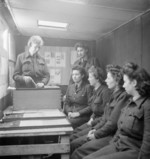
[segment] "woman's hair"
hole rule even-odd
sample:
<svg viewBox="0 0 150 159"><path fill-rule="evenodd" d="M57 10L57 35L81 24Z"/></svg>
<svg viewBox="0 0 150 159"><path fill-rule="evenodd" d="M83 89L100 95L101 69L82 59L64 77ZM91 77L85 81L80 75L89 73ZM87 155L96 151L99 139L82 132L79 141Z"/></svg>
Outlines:
<svg viewBox="0 0 150 159"><path fill-rule="evenodd" d="M104 82L104 78L105 78L103 70L99 67L91 66L88 71L88 73L94 74L93 75L94 77L99 80L99 82L103 84Z"/></svg>
<svg viewBox="0 0 150 159"><path fill-rule="evenodd" d="M88 77L87 79L87 74L84 68L78 65L76 67L75 65L72 69L73 72L73 70L77 70L81 73L80 74L84 76L82 80L85 81L87 81Z"/></svg>
<svg viewBox="0 0 150 159"><path fill-rule="evenodd" d="M32 36L31 36L28 41L28 45L27 43L28 47L31 46L32 43L34 43L38 45L40 47L44 45L44 41L43 40L40 36L36 35Z"/></svg>
<svg viewBox="0 0 150 159"><path fill-rule="evenodd" d="M133 81L131 80L136 80L137 82L136 89L141 96L150 96L150 76L148 72L143 68L139 67L138 65L131 62L127 63L123 66L123 74L127 75L130 80Z"/></svg>
<svg viewBox="0 0 150 159"><path fill-rule="evenodd" d="M113 65L111 64L106 66L106 71L107 73L110 72L112 76L118 84L118 85L120 88L123 87L123 82L124 84L123 78L122 67L121 67L118 65Z"/></svg>

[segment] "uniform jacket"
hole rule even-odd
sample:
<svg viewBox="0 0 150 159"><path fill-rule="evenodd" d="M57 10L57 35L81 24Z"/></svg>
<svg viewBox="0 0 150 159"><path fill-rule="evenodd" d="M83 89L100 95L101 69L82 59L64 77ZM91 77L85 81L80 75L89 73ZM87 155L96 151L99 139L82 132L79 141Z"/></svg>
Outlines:
<svg viewBox="0 0 150 159"><path fill-rule="evenodd" d="M91 86L87 83L86 82L82 82L79 88L76 90L75 84L72 84L68 86L66 94L66 99L64 105L64 111L67 115L69 111L70 112L78 112L81 114L79 115L84 115L89 113L91 112L87 112L86 109L89 105L89 99L91 98L92 94L92 90Z"/></svg>
<svg viewBox="0 0 150 159"><path fill-rule="evenodd" d="M128 149L137 149L135 150L139 151L139 155L138 159L149 159L150 157L150 99L148 98L140 98L135 101L133 101L131 100L129 104L122 110L121 116L118 122L118 130L115 136L112 141L112 143L113 141L118 149L118 150L122 151Z"/></svg>
<svg viewBox="0 0 150 159"><path fill-rule="evenodd" d="M97 130L94 133L94 134L96 138L100 138L105 137L109 135L114 135L114 134L117 129L117 124L121 111L122 108L125 107L129 98L129 95L122 89L121 89L117 91L112 93L110 100L106 105L105 110L104 108L104 113L99 123L93 128Z"/></svg>
<svg viewBox="0 0 150 159"><path fill-rule="evenodd" d="M41 82L39 83L42 83L47 84L50 78L50 75L44 59L38 53L32 56L31 57L28 51L27 51L23 53L18 55L16 65L14 72L13 78L16 82L16 84L20 87L25 87L25 83L23 79L23 76L31 76L35 83Z"/></svg>
<svg viewBox="0 0 150 159"><path fill-rule="evenodd" d="M98 58L92 57L89 58L85 61L83 62L82 63L80 59L76 61L75 62L73 65L73 67L79 65L83 67L83 69L84 67L87 72L88 70L91 66L99 67L99 61L96 59Z"/></svg>
<svg viewBox="0 0 150 159"><path fill-rule="evenodd" d="M104 106L105 108L106 104L109 100L111 95L111 91L109 90L107 86L103 85L102 85L95 91L94 91L93 95L90 100L90 107L86 108L88 109L87 111L91 110L92 112L91 118L93 118L95 120L103 115L104 111Z"/></svg>

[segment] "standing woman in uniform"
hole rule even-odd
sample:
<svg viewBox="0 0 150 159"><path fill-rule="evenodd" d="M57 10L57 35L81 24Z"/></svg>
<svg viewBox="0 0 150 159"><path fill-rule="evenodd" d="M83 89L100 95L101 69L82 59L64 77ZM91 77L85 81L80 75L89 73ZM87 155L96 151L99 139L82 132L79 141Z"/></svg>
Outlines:
<svg viewBox="0 0 150 159"><path fill-rule="evenodd" d="M50 76L48 69L45 62L44 58L39 55L40 48L42 47L44 43L42 38L40 36L36 35L31 37L30 38L28 41L28 46L26 51L25 52L18 55L16 64L13 77L14 80L17 88L41 88L49 82Z"/></svg>
<svg viewBox="0 0 150 159"><path fill-rule="evenodd" d="M72 70L72 78L74 83L69 85L66 94L66 99L64 105L64 112L67 116L73 127L74 128L75 128L83 124L89 120L90 115L91 111L88 109L87 109L89 105L89 100L92 94L92 89L87 80L86 72L84 68L80 66L75 66Z"/></svg>
<svg viewBox="0 0 150 159"><path fill-rule="evenodd" d="M89 49L88 46L83 43L79 42L80 43L76 43L74 47L77 53L77 55L79 59L74 62L73 67L76 66L80 66L84 68L86 72L87 77L88 75L88 71L91 66L97 67L101 67L100 66L99 62L97 58L90 55ZM73 82L72 77L69 82L71 85Z"/></svg>
<svg viewBox="0 0 150 159"><path fill-rule="evenodd" d="M141 68L137 65L133 63L128 63L124 65L123 70L123 74L124 84L123 86L128 94L132 96L131 100L130 101L127 105L122 111L121 115L118 122L118 129L115 135L111 141L109 145L84 158L85 159L140 159L150 159L150 76L145 69Z"/></svg>

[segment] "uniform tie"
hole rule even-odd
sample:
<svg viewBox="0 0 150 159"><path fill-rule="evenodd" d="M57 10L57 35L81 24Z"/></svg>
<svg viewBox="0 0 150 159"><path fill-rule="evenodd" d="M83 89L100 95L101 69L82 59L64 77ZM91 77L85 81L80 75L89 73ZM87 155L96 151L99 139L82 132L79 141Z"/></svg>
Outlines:
<svg viewBox="0 0 150 159"><path fill-rule="evenodd" d="M76 83L75 88L76 93L78 89L78 85Z"/></svg>

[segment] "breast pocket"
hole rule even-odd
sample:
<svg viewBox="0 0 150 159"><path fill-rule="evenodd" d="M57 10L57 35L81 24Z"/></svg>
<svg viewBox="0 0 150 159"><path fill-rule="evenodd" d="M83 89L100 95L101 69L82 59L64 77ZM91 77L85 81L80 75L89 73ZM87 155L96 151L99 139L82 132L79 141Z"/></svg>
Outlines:
<svg viewBox="0 0 150 159"><path fill-rule="evenodd" d="M134 110L130 111L132 112L127 112L127 115L126 112L123 114L123 119L122 117L123 124L123 128L124 128L132 132L137 134L138 133L142 132L143 128L143 110L139 110L138 109Z"/></svg>
<svg viewBox="0 0 150 159"><path fill-rule="evenodd" d="M87 105L87 100L88 102L87 98L86 93L84 90L79 90L76 95L76 101L80 102L79 103Z"/></svg>
<svg viewBox="0 0 150 159"><path fill-rule="evenodd" d="M134 133L138 134L142 131L140 130L143 130L143 110L140 110L136 108L136 109L123 108L121 112L121 115L119 120L118 123L121 129L123 129L125 131Z"/></svg>
<svg viewBox="0 0 150 159"><path fill-rule="evenodd" d="M99 114L103 113L103 109L104 109L102 104L102 100L100 98L96 98L94 101L94 107L93 108L95 113L97 114L101 113Z"/></svg>
<svg viewBox="0 0 150 159"><path fill-rule="evenodd" d="M144 122L144 113L143 109L139 109L141 110L136 110L133 114L134 119L132 127L132 130L138 132L142 132L144 125L143 120Z"/></svg>
<svg viewBox="0 0 150 159"><path fill-rule="evenodd" d="M43 67L45 63L43 62L45 61L39 60L38 63L41 67Z"/></svg>
<svg viewBox="0 0 150 159"><path fill-rule="evenodd" d="M96 98L94 101L95 106L96 105L100 105L102 103L100 99L101 98Z"/></svg>
<svg viewBox="0 0 150 159"><path fill-rule="evenodd" d="M30 72L31 71L33 66L32 67L32 63L31 60L26 60L24 61L23 62L22 67L22 71L25 72Z"/></svg>
<svg viewBox="0 0 150 159"><path fill-rule="evenodd" d="M45 69L45 64L43 60L38 60L38 70L40 73L44 73Z"/></svg>

